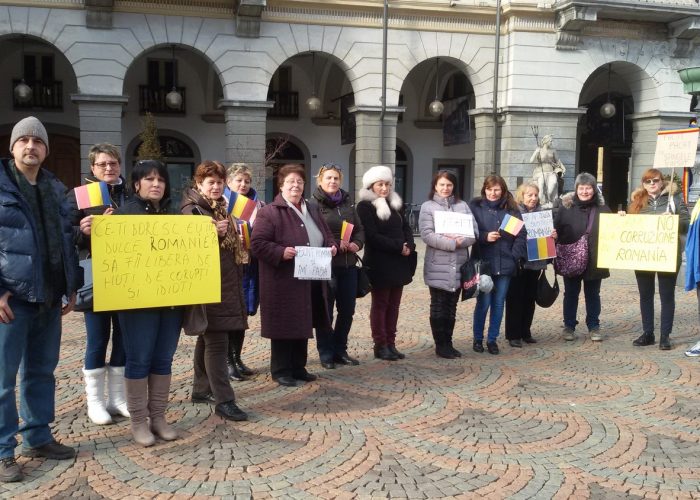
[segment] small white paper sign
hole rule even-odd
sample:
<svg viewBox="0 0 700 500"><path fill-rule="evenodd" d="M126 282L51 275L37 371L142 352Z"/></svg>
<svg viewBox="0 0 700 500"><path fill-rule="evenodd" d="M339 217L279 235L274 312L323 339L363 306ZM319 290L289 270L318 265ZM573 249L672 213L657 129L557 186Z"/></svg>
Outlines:
<svg viewBox="0 0 700 500"><path fill-rule="evenodd" d="M466 214L457 212L445 211L436 211L434 214L435 232L441 234L451 234L464 235L470 237L474 237L473 222L473 218L471 214Z"/></svg>
<svg viewBox="0 0 700 500"><path fill-rule="evenodd" d="M294 277L303 280L331 280L331 248L325 247L317 247L297 246L295 249L297 253L295 259Z"/></svg>
<svg viewBox="0 0 700 500"><path fill-rule="evenodd" d="M657 169L664 168L677 168L692 167L695 163L696 155L698 144L698 128L687 128L689 129L667 130L657 132L657 141L653 167Z"/></svg>
<svg viewBox="0 0 700 500"><path fill-rule="evenodd" d="M537 212L522 213L523 220L525 224L528 239L535 238L539 238L551 236L553 229L553 219L551 210L545 210Z"/></svg>

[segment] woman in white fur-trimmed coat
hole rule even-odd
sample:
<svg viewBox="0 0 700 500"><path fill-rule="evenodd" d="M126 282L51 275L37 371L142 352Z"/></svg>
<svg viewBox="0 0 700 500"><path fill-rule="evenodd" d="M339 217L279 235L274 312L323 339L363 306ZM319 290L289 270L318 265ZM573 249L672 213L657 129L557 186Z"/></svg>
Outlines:
<svg viewBox="0 0 700 500"><path fill-rule="evenodd" d="M376 358L393 361L406 357L396 349L395 343L398 317L403 287L411 282L416 268L417 259L412 232L404 215L403 203L400 196L393 190L394 177L391 168L384 166L376 166L369 169L363 176L363 187L359 192L359 202L356 209L364 227L366 239L364 253L364 260L372 286L371 299L370 322L374 346L374 354Z"/></svg>

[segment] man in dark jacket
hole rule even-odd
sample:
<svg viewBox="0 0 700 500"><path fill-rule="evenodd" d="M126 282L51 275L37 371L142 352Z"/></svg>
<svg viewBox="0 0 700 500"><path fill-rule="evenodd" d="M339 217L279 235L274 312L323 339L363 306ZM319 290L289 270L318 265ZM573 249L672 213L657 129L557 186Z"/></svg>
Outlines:
<svg viewBox="0 0 700 500"><path fill-rule="evenodd" d="M58 363L61 334L61 317L73 308L77 283L77 257L73 242L72 228L66 216L68 212L64 200L65 187L56 177L41 166L49 152L48 136L42 123L34 117L27 117L16 124L11 133L10 148L13 158L0 163L0 482L22 481L23 475L14 457L17 432L23 433L23 456L57 459L72 459L76 451L55 441L48 425L54 421L55 401L55 384L54 371ZM15 401L16 381L20 365L19 412L23 425L19 427L18 411Z"/></svg>

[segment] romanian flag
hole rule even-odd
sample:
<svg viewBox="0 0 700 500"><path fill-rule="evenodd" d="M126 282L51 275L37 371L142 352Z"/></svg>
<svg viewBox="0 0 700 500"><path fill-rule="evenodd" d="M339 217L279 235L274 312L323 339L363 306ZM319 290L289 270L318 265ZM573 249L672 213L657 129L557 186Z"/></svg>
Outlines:
<svg viewBox="0 0 700 500"><path fill-rule="evenodd" d="M688 195L690 187L693 182L693 176L691 168L685 167L683 171L681 182L681 189L684 203L688 204Z"/></svg>
<svg viewBox="0 0 700 500"><path fill-rule="evenodd" d="M543 237L539 238L535 238L527 239L527 249L528 261L533 261L553 258L556 257L555 242L552 237Z"/></svg>
<svg viewBox="0 0 700 500"><path fill-rule="evenodd" d="M227 202L227 212L238 219L247 221L252 224L257 214L257 206L255 201L243 195L233 192L227 187L224 190L223 196Z"/></svg>
<svg viewBox="0 0 700 500"><path fill-rule="evenodd" d="M341 240L348 242L350 242L351 235L354 228L354 225L345 221L343 221L341 229Z"/></svg>
<svg viewBox="0 0 700 500"><path fill-rule="evenodd" d="M523 221L509 214L506 214L499 229L516 236L520 231L524 225Z"/></svg>
<svg viewBox="0 0 700 500"><path fill-rule="evenodd" d="M111 205L111 200L107 183L102 181L98 182L95 182L77 187L74 190L77 203L78 209L82 209L100 206L106 206Z"/></svg>
<svg viewBox="0 0 700 500"><path fill-rule="evenodd" d="M243 245L246 250L250 250L250 228L249 223L245 221L238 222L238 231L241 236L241 238Z"/></svg>

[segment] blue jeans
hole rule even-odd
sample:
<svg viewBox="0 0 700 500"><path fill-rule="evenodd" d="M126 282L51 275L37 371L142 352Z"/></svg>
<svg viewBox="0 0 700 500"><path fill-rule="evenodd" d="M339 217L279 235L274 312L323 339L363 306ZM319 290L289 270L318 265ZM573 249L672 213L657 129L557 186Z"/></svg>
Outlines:
<svg viewBox="0 0 700 500"><path fill-rule="evenodd" d="M477 303L474 311L473 322L473 332L474 340L478 341L482 341L486 318L490 308L490 315L487 342L495 342L499 334L504 311L504 305L511 277L509 276L497 275L499 276L492 276L494 286L491 292L486 294L480 292L477 297Z"/></svg>
<svg viewBox="0 0 700 500"><path fill-rule="evenodd" d="M19 431L23 437L23 446L33 448L43 446L53 440L49 425L55 419L55 384L54 371L58 363L61 337L61 304L51 307L27 302L10 297L9 305L16 317L10 324L0 323L0 458L14 456L14 449L17 445L16 435ZM15 392L18 372L19 374L19 416L15 400ZM19 417L23 419L23 425L19 427Z"/></svg>
<svg viewBox="0 0 700 500"><path fill-rule="evenodd" d="M101 368L105 366L107 348L110 338L110 332L112 339L112 347L110 359L110 366L123 367L125 364L125 353L122 340L122 334L118 319L117 314L113 312L84 312L87 337L85 360L85 369L90 370Z"/></svg>
<svg viewBox="0 0 700 500"><path fill-rule="evenodd" d="M589 331L599 328L600 324L599 318L601 310L600 290L602 279L584 280L580 277L568 278L564 277L564 294L563 305L564 325L574 330L578 322L576 322L578 303L581 287L581 283L583 282L584 293L586 309L586 324Z"/></svg>
<svg viewBox="0 0 700 500"><path fill-rule="evenodd" d="M329 314L332 325L333 319L334 307L337 307L338 313L335 321L335 325L330 331L324 331L316 328L317 346L321 360L331 362L334 357L346 353L348 336L352 325L356 303L357 281L357 270L355 266L346 268L342 267L333 267L334 285L328 288L328 302Z"/></svg>
<svg viewBox="0 0 700 500"><path fill-rule="evenodd" d="M674 319L675 307L675 292L677 273L635 271L640 297L640 306L642 321L643 333L650 335L654 335L654 323L655 277L658 275L659 291L661 306L660 331L661 335L669 335L672 331Z"/></svg>
<svg viewBox="0 0 700 500"><path fill-rule="evenodd" d="M149 374L166 375L171 374L173 357L176 350L179 339L182 322L182 308L175 308L166 307L160 308L124 311L118 313L119 321L122 329L124 345L126 353L125 378L132 379L139 379L146 378Z"/></svg>

